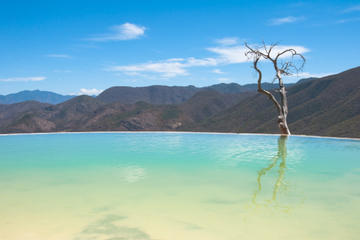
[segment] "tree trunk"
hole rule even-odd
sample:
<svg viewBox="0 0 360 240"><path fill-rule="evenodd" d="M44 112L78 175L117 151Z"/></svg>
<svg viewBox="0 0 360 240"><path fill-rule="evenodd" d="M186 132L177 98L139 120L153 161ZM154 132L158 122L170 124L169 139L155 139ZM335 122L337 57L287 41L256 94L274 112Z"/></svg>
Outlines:
<svg viewBox="0 0 360 240"><path fill-rule="evenodd" d="M282 136L283 135L291 135L289 128L287 124L287 120L286 116L285 116L281 114L281 115L278 116L278 125Z"/></svg>
<svg viewBox="0 0 360 240"><path fill-rule="evenodd" d="M281 135L291 135L287 122L288 108L288 104L287 99L286 90L284 85L279 71L277 71L277 77L279 81L279 89L281 100L281 108L279 112L278 123L278 125L280 129Z"/></svg>

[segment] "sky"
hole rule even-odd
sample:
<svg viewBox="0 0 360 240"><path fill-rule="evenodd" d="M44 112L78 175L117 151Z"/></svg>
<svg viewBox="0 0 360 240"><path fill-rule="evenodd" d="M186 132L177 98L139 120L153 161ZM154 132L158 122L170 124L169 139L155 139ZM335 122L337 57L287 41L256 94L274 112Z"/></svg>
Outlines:
<svg viewBox="0 0 360 240"><path fill-rule="evenodd" d="M325 76L359 66L360 18L360 1L337 1L333 0L321 1L230 1L226 0L214 1L183 0L179 1L140 1L136 0L100 1L65 0L59 1L33 1L1 0L0 17L0 94L7 94L25 90L45 90L65 94L97 94L111 86L147 86L151 85L204 86L221 83L235 82L241 84L254 83L257 78L248 59L244 55L244 41L253 46L263 41L267 44L277 43L280 49L286 47L294 48L306 57L306 64L302 72L285 80L293 83L300 78ZM270 66L263 63L265 73L265 81L272 81L273 77Z"/></svg>

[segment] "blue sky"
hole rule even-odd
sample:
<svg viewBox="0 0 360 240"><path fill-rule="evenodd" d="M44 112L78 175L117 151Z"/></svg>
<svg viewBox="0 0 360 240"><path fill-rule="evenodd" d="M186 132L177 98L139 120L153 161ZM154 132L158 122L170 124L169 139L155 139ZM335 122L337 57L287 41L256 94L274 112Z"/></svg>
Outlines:
<svg viewBox="0 0 360 240"><path fill-rule="evenodd" d="M0 94L6 94L28 89L49 90L64 94L95 93L112 86L187 85L204 86L224 82L235 82L242 84L254 82L257 78L243 54L243 41L254 44L264 41L268 43L278 42L282 46L296 47L308 59L304 71L299 77L319 76L339 72L359 65L360 19L360 1L218 1L138 1L134 0L130 1L13 1L1 1L0 16ZM266 80L271 81L272 75L267 75ZM286 81L297 81L295 76Z"/></svg>

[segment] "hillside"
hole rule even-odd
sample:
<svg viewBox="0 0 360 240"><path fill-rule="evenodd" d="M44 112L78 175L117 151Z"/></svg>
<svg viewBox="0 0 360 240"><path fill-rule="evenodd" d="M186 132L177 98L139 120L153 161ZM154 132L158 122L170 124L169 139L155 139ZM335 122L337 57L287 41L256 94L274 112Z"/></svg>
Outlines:
<svg viewBox="0 0 360 240"><path fill-rule="evenodd" d="M217 84L206 87L182 86L163 86L157 85L145 87L112 87L102 92L97 98L101 101L108 103L119 102L125 104L132 104L141 101L149 103L158 105L165 104L179 104L185 102L193 96L198 92L212 90L224 94L236 94L243 93L251 91L256 91L256 84L250 84L240 85L236 83L220 83L222 84ZM276 85L271 83L265 83L264 88L269 90L276 88Z"/></svg>
<svg viewBox="0 0 360 240"><path fill-rule="evenodd" d="M302 81L288 89L289 114L288 119L289 126L293 134L325 135L334 136L360 137L360 99L360 66L341 73L310 81ZM277 116L274 108L271 102L263 95L257 94L242 101L236 105L217 115L198 126L198 130L209 131L242 132L255 132L278 133L276 121Z"/></svg>
<svg viewBox="0 0 360 240"><path fill-rule="evenodd" d="M172 87L166 86L151 86L147 87L113 87L106 90L96 98L106 103L119 102L127 104L137 103L135 102L142 101L147 102L153 104L175 104L180 103L185 101L195 94L198 90L195 86L180 87L176 86Z"/></svg>
<svg viewBox="0 0 360 240"><path fill-rule="evenodd" d="M107 103L100 101L99 99L88 96L79 96L57 105L52 105L35 102L29 102L19 103L22 105L32 105L26 108L20 108L18 104L4 105L0 105L0 116L10 112L4 122L0 117L0 132L28 132L67 131L90 131L123 130L175 130L184 124L189 125L193 125L199 121L206 119L232 106L251 93L237 94L224 94L213 91L199 91L185 103L172 105L154 105L144 102L137 102L134 104L123 104L119 102Z"/></svg>

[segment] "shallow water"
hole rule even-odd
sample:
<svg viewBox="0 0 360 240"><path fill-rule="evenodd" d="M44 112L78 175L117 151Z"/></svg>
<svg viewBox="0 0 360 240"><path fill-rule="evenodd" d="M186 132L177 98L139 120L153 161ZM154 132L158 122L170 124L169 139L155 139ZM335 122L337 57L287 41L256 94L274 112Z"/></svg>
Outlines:
<svg viewBox="0 0 360 240"><path fill-rule="evenodd" d="M0 240L188 240L291 239L359 239L360 229L360 141L292 136L286 139L275 136L223 134L167 133L88 133L84 134L61 134L0 136Z"/></svg>

